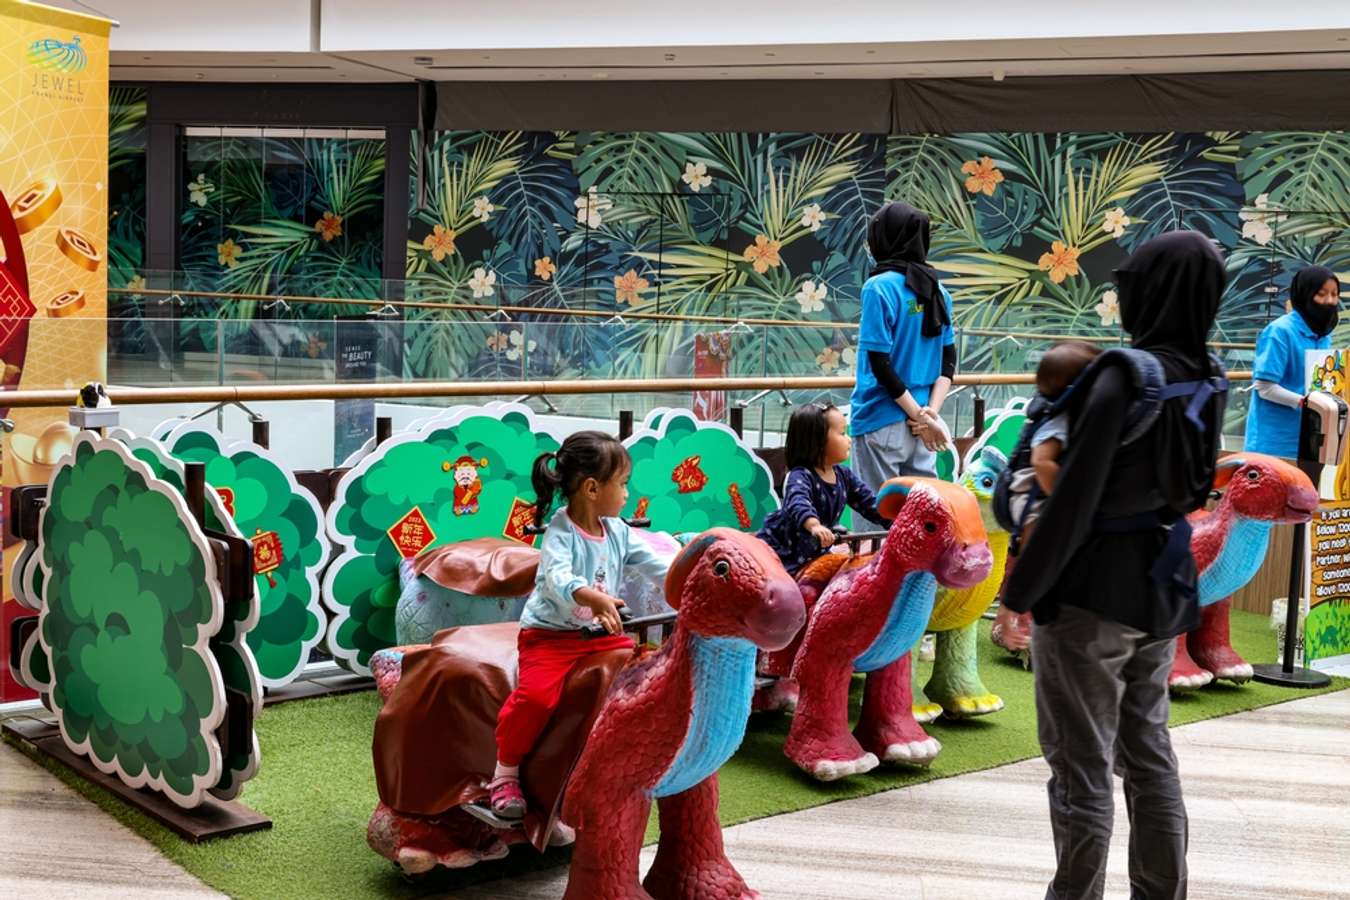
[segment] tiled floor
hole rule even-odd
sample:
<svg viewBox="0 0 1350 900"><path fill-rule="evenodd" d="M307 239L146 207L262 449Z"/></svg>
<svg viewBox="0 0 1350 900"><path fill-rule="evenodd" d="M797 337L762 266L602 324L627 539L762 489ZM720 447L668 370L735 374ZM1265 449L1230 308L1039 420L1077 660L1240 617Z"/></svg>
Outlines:
<svg viewBox="0 0 1350 900"><path fill-rule="evenodd" d="M750 883L766 898L920 898L926 900L1042 897L1053 862L1044 793L1045 767L1040 759L737 826L724 832L729 854ZM1349 897L1347 869L1350 847L1350 690L1177 728L1174 732L1191 819L1190 898L1324 900ZM0 875L0 897L203 897L216 895L13 749L0 747L0 830L5 846ZM496 900L559 898L567 875L556 871L456 892L454 898ZM1117 826L1107 897L1127 897L1125 805L1117 798Z"/></svg>

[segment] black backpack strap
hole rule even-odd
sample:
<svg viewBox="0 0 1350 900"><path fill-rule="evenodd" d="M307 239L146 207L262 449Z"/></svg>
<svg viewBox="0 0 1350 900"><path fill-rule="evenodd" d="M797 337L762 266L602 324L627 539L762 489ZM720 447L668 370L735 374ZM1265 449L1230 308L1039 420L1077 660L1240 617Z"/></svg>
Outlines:
<svg viewBox="0 0 1350 900"><path fill-rule="evenodd" d="M1200 417L1200 413L1213 395L1220 393L1226 393L1230 384L1225 375L1220 375L1200 380L1166 384L1161 390L1159 398L1162 401L1187 397L1191 398L1185 413L1186 418L1203 434L1206 430L1205 424Z"/></svg>

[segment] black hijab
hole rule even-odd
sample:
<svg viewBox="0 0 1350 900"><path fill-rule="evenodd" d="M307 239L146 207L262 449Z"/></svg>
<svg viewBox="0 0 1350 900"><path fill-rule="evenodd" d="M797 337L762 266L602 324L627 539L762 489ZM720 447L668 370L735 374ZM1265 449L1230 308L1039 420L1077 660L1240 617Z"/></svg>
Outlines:
<svg viewBox="0 0 1350 900"><path fill-rule="evenodd" d="M1219 307L1226 280L1224 260L1210 240L1194 230L1164 233L1140 246L1116 271L1122 327L1131 334L1133 347L1151 352L1159 361L1170 383L1193 381L1223 374L1221 366L1211 361L1206 344ZM1226 395L1214 394L1200 415L1206 427L1202 436L1185 416L1187 401L1165 402L1154 429L1157 441L1159 485L1166 503L1181 514L1201 507L1211 487L1222 428Z"/></svg>
<svg viewBox="0 0 1350 900"><path fill-rule="evenodd" d="M1295 274L1290 287L1290 295L1291 305L1318 338L1330 334L1335 328L1338 321L1338 305L1319 305L1314 298L1328 280L1339 283L1337 275L1331 270L1322 266L1309 266L1301 269Z"/></svg>
<svg viewBox="0 0 1350 900"><path fill-rule="evenodd" d="M922 334L926 337L939 336L951 320L940 290L936 273L926 260L930 237L930 225L928 215L903 202L890 202L876 213L869 222L867 238L871 254L876 263L871 275L892 271L903 274L906 283L919 299L923 314Z"/></svg>

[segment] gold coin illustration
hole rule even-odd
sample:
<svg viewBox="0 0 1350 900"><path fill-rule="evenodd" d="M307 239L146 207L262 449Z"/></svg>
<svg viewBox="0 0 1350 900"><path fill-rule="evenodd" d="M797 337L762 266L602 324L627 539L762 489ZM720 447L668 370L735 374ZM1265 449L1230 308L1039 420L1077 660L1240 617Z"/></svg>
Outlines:
<svg viewBox="0 0 1350 900"><path fill-rule="evenodd" d="M85 292L80 290L70 290L60 294L49 302L46 309L48 315L55 318L65 317L74 314L84 307L86 302Z"/></svg>
<svg viewBox="0 0 1350 900"><path fill-rule="evenodd" d="M58 230L56 240L58 247L65 256L78 266L91 272L96 271L102 260L102 256L89 238L78 230L68 227L63 227Z"/></svg>
<svg viewBox="0 0 1350 900"><path fill-rule="evenodd" d="M17 230L20 234L31 232L47 221L62 204L63 198L58 184L52 179L40 179L27 188L11 203L11 211L14 217Z"/></svg>

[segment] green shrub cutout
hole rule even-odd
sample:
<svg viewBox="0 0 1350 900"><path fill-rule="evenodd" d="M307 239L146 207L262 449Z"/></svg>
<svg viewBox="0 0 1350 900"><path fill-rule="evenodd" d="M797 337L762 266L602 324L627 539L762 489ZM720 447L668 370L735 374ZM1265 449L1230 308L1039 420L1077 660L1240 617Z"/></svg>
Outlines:
<svg viewBox="0 0 1350 900"><path fill-rule="evenodd" d="M634 462L629 484L630 497L623 515L630 518L640 513L651 520L651 529L671 533L700 532L717 525L755 532L780 504L772 486L772 475L766 464L730 429L717 423L699 422L688 410L655 410L626 443ZM683 486L675 480L677 475L688 475Z"/></svg>
<svg viewBox="0 0 1350 900"><path fill-rule="evenodd" d="M341 664L354 672L367 673L371 654L395 642L394 612L400 593L398 570L403 557L387 532L416 507L429 527L430 547L482 537L502 537L515 500L535 501L529 475L537 455L558 449L559 439L539 426L532 411L516 404L480 408L470 407L427 424L421 431L401 433L375 449L342 479L327 517L328 534L343 550L324 576L323 598L334 615L328 634L327 647ZM474 460L481 482L477 513L455 514L456 463L464 456Z"/></svg>
<svg viewBox="0 0 1350 900"><path fill-rule="evenodd" d="M173 487L157 479L117 441L99 439L86 431L77 437L74 452L54 476L42 519L41 564L45 575L42 644L51 666L51 702L67 744L135 788L149 784L183 806L194 806L221 778L222 766L214 732L224 714L222 679L207 643L221 625L222 603L208 547Z"/></svg>

